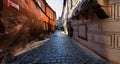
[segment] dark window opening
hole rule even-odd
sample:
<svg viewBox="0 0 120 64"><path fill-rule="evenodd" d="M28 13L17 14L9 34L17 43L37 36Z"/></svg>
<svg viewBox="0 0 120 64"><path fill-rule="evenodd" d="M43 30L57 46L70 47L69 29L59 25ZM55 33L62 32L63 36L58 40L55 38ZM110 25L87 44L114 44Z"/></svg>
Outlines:
<svg viewBox="0 0 120 64"><path fill-rule="evenodd" d="M71 0L71 8L73 7L73 3L72 5L73 1Z"/></svg>
<svg viewBox="0 0 120 64"><path fill-rule="evenodd" d="M6 33L5 32L5 27L2 21L2 19L0 19L0 34Z"/></svg>
<svg viewBox="0 0 120 64"><path fill-rule="evenodd" d="M3 8L3 0L0 0L0 10L4 9Z"/></svg>

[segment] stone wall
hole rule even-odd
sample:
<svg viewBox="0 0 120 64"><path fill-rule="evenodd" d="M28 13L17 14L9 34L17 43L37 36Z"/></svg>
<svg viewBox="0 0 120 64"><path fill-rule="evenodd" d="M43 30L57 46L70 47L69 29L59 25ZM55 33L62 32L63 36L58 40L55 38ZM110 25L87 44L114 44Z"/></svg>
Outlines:
<svg viewBox="0 0 120 64"><path fill-rule="evenodd" d="M118 0L115 1L111 0L107 1L109 2L105 2L104 0L100 0L98 1L102 6L102 7L109 16L109 18L105 19L99 19L95 13L91 11L90 16L89 14L89 19L84 18L81 14L79 17L79 19L75 19L71 20L71 24L73 29L73 37L71 37L78 41L82 44L90 49L102 57L108 60L113 64L120 64L120 54L119 56L120 52L120 1Z"/></svg>
<svg viewBox="0 0 120 64"><path fill-rule="evenodd" d="M65 29L67 25L68 26L68 28L70 23L73 29L73 33L72 31L73 34L72 38L73 38L78 41L85 46L95 52L95 53L108 60L113 64L120 64L120 57L119 57L120 52L119 48L120 50L120 36L119 38L120 34L120 28L119 30L120 26L120 0L97 0L98 2L102 7L101 7L109 17L109 18L104 19L100 19L98 15L97 14L93 9L89 9L89 13L87 14L88 18L81 14L80 13L82 12L79 12L81 9L80 9L82 4L89 7L87 3L82 2L86 0L80 1L82 0L76 0L73 2L77 2L77 1L79 2L75 4L70 2L74 0L69 0L64 2L67 4L64 5L63 12L63 22L64 24L62 25L67 24L65 27ZM84 9L84 5L83 6L82 8L83 10ZM68 36L69 34L71 32L68 32ZM92 0L95 1L96 3L96 0ZM94 5L93 3L92 5ZM66 12L67 10L67 14Z"/></svg>

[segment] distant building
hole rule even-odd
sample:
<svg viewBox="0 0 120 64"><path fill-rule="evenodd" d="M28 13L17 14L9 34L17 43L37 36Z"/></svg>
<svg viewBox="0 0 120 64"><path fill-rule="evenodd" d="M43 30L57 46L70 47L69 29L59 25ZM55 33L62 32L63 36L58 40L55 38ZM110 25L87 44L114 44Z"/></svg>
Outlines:
<svg viewBox="0 0 120 64"><path fill-rule="evenodd" d="M118 57L120 53L120 37L119 39L120 33L120 0L114 0L116 1L110 0L64 0L64 7L62 16L65 30L65 31L69 36L72 32L72 38L80 42L80 43L96 53L102 57L110 61L111 63L112 64L120 64L120 57Z"/></svg>
<svg viewBox="0 0 120 64"><path fill-rule="evenodd" d="M59 17L59 18L56 23L56 25L58 29L62 29L63 26L62 21L62 17Z"/></svg>

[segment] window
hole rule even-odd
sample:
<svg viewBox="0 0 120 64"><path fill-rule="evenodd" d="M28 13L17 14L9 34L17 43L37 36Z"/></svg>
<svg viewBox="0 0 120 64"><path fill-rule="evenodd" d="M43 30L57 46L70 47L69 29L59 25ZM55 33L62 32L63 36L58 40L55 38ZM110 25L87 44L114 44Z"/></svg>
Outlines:
<svg viewBox="0 0 120 64"><path fill-rule="evenodd" d="M46 5L45 4L42 0L41 1L39 0L39 3L38 3L41 7L44 12L46 11L45 8Z"/></svg>
<svg viewBox="0 0 120 64"><path fill-rule="evenodd" d="M40 6L41 8L41 4L40 0L35 0L39 7Z"/></svg>
<svg viewBox="0 0 120 64"><path fill-rule="evenodd" d="M74 0L71 0L71 9L73 6L72 1Z"/></svg>
<svg viewBox="0 0 120 64"><path fill-rule="evenodd" d="M42 9L45 13L45 7L42 7Z"/></svg>
<svg viewBox="0 0 120 64"><path fill-rule="evenodd" d="M48 30L48 24L46 22L46 30Z"/></svg>
<svg viewBox="0 0 120 64"><path fill-rule="evenodd" d="M53 18L53 14L51 12L50 14L50 18Z"/></svg>
<svg viewBox="0 0 120 64"><path fill-rule="evenodd" d="M5 27L1 18L0 19L0 35L2 32L2 35L5 31Z"/></svg>
<svg viewBox="0 0 120 64"><path fill-rule="evenodd" d="M38 0L38 4L41 8L41 4L40 0Z"/></svg>
<svg viewBox="0 0 120 64"><path fill-rule="evenodd" d="M87 24L82 24L80 23L85 21L85 18L83 16L82 19L81 19L77 22L75 22L79 25L77 25L78 29L77 27L78 31L78 37L87 41L88 39L88 28Z"/></svg>
<svg viewBox="0 0 120 64"><path fill-rule="evenodd" d="M46 30L46 22L45 21L43 22L44 30Z"/></svg>
<svg viewBox="0 0 120 64"><path fill-rule="evenodd" d="M4 9L3 8L3 0L0 0L0 10Z"/></svg>

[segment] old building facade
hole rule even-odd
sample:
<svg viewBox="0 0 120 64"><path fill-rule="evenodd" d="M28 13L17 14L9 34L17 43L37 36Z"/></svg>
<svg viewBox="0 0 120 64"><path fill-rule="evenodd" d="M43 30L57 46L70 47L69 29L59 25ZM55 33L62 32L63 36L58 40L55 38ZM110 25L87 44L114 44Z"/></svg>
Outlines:
<svg viewBox="0 0 120 64"><path fill-rule="evenodd" d="M11 50L14 54L20 51L25 48L27 44L33 40L39 37L39 35L44 34L46 34L50 32L54 32L55 31L56 23L56 13L46 2L46 0L0 0L0 61L1 63L1 58L3 58L4 54L9 51L10 51L11 54Z"/></svg>
<svg viewBox="0 0 120 64"><path fill-rule="evenodd" d="M59 17L56 23L57 29L62 29L63 28L62 21L62 17Z"/></svg>
<svg viewBox="0 0 120 64"><path fill-rule="evenodd" d="M71 37L80 42L80 43L96 53L97 54L104 58L108 60L113 64L120 64L120 56L119 58L120 50L120 37L119 39L120 33L120 0L64 0L64 5L62 17L63 17L63 21L65 28L65 30L68 34L69 35L72 33Z"/></svg>

